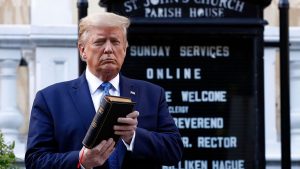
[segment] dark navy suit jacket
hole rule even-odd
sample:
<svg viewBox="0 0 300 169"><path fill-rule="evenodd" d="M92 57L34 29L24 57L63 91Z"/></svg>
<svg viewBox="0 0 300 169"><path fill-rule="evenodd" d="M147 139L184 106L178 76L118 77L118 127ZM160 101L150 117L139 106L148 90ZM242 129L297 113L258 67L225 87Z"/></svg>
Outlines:
<svg viewBox="0 0 300 169"><path fill-rule="evenodd" d="M95 113L95 111L89 90L85 73L77 79L71 81L54 84L38 92L33 104L31 113L25 162L27 169L41 169L45 168L62 169L75 169L78 162L78 156L79 152L82 147L82 141L87 131ZM138 124L133 151L118 155L123 157L123 168L131 169L136 168L142 169L147 168L152 169L161 168L161 165L176 165L181 158L183 146L182 147L181 137L168 110L164 90L160 87L151 83L139 80L130 79L120 75L120 96L130 97L133 101L137 102L134 109L139 111ZM120 146L125 146L121 143Z"/></svg>

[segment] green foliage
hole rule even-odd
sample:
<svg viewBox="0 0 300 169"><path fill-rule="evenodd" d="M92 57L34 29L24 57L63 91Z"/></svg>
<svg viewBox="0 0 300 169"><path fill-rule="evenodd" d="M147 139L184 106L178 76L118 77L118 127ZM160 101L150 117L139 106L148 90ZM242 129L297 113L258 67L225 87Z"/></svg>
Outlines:
<svg viewBox="0 0 300 169"><path fill-rule="evenodd" d="M13 150L15 146L14 141L12 144L8 145L5 144L4 141L3 135L1 131L0 132L0 169L4 169L13 168L13 164L16 162L16 158L14 154Z"/></svg>

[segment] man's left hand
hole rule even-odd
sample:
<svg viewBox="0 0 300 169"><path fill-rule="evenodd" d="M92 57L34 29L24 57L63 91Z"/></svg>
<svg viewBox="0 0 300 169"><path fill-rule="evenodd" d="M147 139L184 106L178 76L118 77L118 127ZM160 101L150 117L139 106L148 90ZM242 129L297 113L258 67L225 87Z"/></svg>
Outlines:
<svg viewBox="0 0 300 169"><path fill-rule="evenodd" d="M138 111L134 111L130 113L124 118L122 117L118 118L118 122L122 124L119 125L115 125L114 127L115 133L116 135L120 135L123 140L128 144L130 144L133 136L136 130L138 122L137 117L139 116L139 112Z"/></svg>

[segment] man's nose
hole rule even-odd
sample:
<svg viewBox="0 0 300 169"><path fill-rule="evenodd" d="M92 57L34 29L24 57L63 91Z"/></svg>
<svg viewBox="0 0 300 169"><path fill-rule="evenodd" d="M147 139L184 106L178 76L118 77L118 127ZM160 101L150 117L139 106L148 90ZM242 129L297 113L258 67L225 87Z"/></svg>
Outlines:
<svg viewBox="0 0 300 169"><path fill-rule="evenodd" d="M104 53L109 54L111 54L113 52L112 45L110 42L106 42L108 43L105 43Z"/></svg>

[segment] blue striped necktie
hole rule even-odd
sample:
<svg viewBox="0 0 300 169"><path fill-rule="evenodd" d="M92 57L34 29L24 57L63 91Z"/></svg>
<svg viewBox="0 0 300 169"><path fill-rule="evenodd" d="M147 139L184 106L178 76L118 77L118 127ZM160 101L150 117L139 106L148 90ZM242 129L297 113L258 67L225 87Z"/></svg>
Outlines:
<svg viewBox="0 0 300 169"><path fill-rule="evenodd" d="M109 169L120 169L121 167L119 163L121 161L123 161L119 158L124 158L119 156L124 156L126 151L123 146L124 145L120 145L123 144L121 140L119 140L116 146L114 151L110 156L108 160L108 165ZM109 95L109 90L112 86L111 83L107 82L105 82L101 84L100 87L103 92L102 98L107 95Z"/></svg>
<svg viewBox="0 0 300 169"><path fill-rule="evenodd" d="M108 159L108 165L109 169L121 169L121 166L123 162L124 157L126 153L126 148L123 144L122 140L120 139L116 144L115 150L113 152Z"/></svg>
<svg viewBox="0 0 300 169"><path fill-rule="evenodd" d="M102 98L103 97L107 95L111 95L109 93L110 88L112 87L111 83L107 82L105 82L101 84L100 87L100 88L103 92Z"/></svg>

